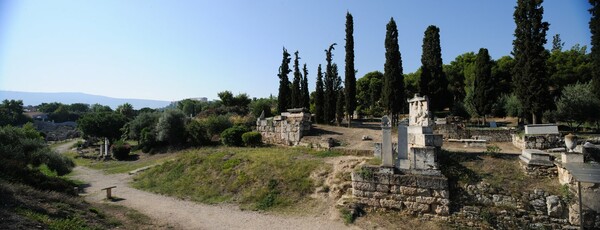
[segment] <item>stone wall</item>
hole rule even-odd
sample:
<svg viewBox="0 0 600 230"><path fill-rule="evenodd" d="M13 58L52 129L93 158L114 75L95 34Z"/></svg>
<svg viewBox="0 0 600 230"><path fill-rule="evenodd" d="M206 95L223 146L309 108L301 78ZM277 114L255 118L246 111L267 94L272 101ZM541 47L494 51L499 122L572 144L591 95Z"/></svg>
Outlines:
<svg viewBox="0 0 600 230"><path fill-rule="evenodd" d="M524 135L512 134L512 141L513 145L520 149L547 149L565 147L563 138L561 138L560 134L551 134L529 135Z"/></svg>
<svg viewBox="0 0 600 230"><path fill-rule="evenodd" d="M539 178L547 178L545 177L552 178L557 178L558 174L558 168L555 166L551 166L531 165L525 164L524 162L520 161L519 162L521 166L524 170L526 174Z"/></svg>
<svg viewBox="0 0 600 230"><path fill-rule="evenodd" d="M459 124L436 124L434 128L434 133L443 135L443 139L481 139L486 140L490 142L512 142L512 136L516 131L512 130L495 128L466 128Z"/></svg>
<svg viewBox="0 0 600 230"><path fill-rule="evenodd" d="M262 139L264 143L272 144L287 145L291 146L294 145L298 145L304 134L310 131L311 127L310 117L310 113L301 112L299 113L284 113L280 116L273 117L269 118L257 119L257 127L256 125L257 132L261 133Z"/></svg>
<svg viewBox="0 0 600 230"><path fill-rule="evenodd" d="M353 194L356 202L369 208L378 209L399 210L413 214L434 214L442 216L449 215L449 194L447 177L441 176L427 176L397 173L393 174L380 172L380 167L376 166L363 166L362 168L352 173L352 182Z"/></svg>

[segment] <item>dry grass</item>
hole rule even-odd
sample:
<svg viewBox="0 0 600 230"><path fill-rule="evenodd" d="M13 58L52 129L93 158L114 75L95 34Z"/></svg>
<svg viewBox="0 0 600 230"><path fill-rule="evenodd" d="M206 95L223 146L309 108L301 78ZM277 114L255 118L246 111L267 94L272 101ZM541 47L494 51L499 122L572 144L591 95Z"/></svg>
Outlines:
<svg viewBox="0 0 600 230"><path fill-rule="evenodd" d="M410 216L396 212L370 212L365 216L361 217L355 220L354 224L362 229L389 229L410 230L421 229L434 230L449 229L447 223L433 220L423 220Z"/></svg>

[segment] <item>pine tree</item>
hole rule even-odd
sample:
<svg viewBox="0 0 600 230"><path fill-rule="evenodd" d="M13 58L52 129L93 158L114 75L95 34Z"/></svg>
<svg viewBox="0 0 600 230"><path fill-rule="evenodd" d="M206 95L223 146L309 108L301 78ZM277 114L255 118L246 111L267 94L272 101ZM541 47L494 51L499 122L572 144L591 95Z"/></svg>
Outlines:
<svg viewBox="0 0 600 230"><path fill-rule="evenodd" d="M473 104L477 114L484 118L484 124L486 121L485 116L491 113L494 102L497 98L495 91L495 87L497 83L492 77L492 62L487 49L481 48L477 56L475 63L475 79L473 85Z"/></svg>
<svg viewBox="0 0 600 230"><path fill-rule="evenodd" d="M344 105L345 97L344 90L339 90L338 93L337 97L336 110L336 123L339 127L340 126L344 116Z"/></svg>
<svg viewBox="0 0 600 230"><path fill-rule="evenodd" d="M302 101L301 89L301 85L300 84L302 77L299 67L299 52L297 51L293 54L295 55L294 64L294 77L291 90L291 108L298 108L302 106L301 99Z"/></svg>
<svg viewBox="0 0 600 230"><path fill-rule="evenodd" d="M288 79L288 75L291 71L289 67L289 64L291 60L290 55L284 47L283 50L283 54L282 63L280 67L278 76L280 80L279 86L278 101L278 113L285 112L288 107L289 109L290 103L290 83Z"/></svg>
<svg viewBox="0 0 600 230"><path fill-rule="evenodd" d="M338 44L334 43L326 50L325 49L326 55L326 69L324 82L325 96L325 104L324 109L325 115L324 113L325 122L328 123L332 122L335 118L336 101L337 95L336 88L335 84L336 84L337 75L334 75L333 69L332 56L332 50L334 50L334 46Z"/></svg>
<svg viewBox="0 0 600 230"><path fill-rule="evenodd" d="M308 71L306 63L305 63L303 67L303 77L301 87L301 94L302 98L301 102L301 107L308 109L310 108L310 96L308 86Z"/></svg>
<svg viewBox="0 0 600 230"><path fill-rule="evenodd" d="M397 120L397 114L404 109L405 101L404 85L402 63L398 42L398 32L396 24L392 17L386 27L386 33L385 44L386 54L385 52L386 61L384 65L384 77L382 99L385 111L387 114L391 114L394 122Z"/></svg>
<svg viewBox="0 0 600 230"><path fill-rule="evenodd" d="M551 52L554 53L554 52L558 52L562 51L562 49L565 43L561 41L560 34L556 34L553 36L552 47Z"/></svg>
<svg viewBox="0 0 600 230"><path fill-rule="evenodd" d="M422 47L423 51L421 60L422 64L421 70L422 70L419 88L422 96L427 95L430 99L430 108L434 110L440 110L444 108L451 98L446 96L447 94L447 88L448 82L442 67L443 63L442 60L439 31L438 27L431 25L426 29Z"/></svg>
<svg viewBox="0 0 600 230"><path fill-rule="evenodd" d="M325 121L325 117L324 112L325 114L324 101L324 88L321 65L320 64L318 65L317 74L316 86L315 99L315 110L316 122L322 125Z"/></svg>
<svg viewBox="0 0 600 230"><path fill-rule="evenodd" d="M596 0L589 0L592 7L589 11L591 14L589 25L591 33L591 50L592 74L592 79L591 83L592 90L600 100L600 17L600 1Z"/></svg>
<svg viewBox="0 0 600 230"><path fill-rule="evenodd" d="M346 53L345 60L345 104L346 112L348 115L348 127L351 123L351 117L353 113L356 108L356 81L354 65L354 49L353 26L353 16L347 11L346 20L346 42L345 49Z"/></svg>
<svg viewBox="0 0 600 230"><path fill-rule="evenodd" d="M514 18L516 25L513 44L513 54L515 58L515 65L513 71L513 77L514 91L517 97L521 102L524 110L524 114L529 115L533 124L537 123L540 116L547 107L549 103L548 81L546 75L546 63L547 55L544 45L547 41L545 36L549 26L548 22L542 22L543 14L542 0L535 1L525 0L518 0L514 14Z"/></svg>

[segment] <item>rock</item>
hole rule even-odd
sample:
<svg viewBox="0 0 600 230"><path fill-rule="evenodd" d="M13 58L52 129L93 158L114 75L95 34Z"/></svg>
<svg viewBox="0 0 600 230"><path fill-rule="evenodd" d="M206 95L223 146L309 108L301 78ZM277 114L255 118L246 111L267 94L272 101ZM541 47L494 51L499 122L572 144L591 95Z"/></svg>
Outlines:
<svg viewBox="0 0 600 230"><path fill-rule="evenodd" d="M367 135L363 135L362 137L362 141L366 141L371 140L373 139L371 137Z"/></svg>
<svg viewBox="0 0 600 230"><path fill-rule="evenodd" d="M553 196L548 196L546 199L547 211L547 215L551 217L559 217L562 215L563 209L560 199L558 196L552 195Z"/></svg>

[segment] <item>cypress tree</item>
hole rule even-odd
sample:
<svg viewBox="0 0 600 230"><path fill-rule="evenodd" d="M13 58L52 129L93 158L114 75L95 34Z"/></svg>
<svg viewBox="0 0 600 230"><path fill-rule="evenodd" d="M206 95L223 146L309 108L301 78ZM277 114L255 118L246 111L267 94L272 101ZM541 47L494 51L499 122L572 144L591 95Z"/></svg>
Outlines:
<svg viewBox="0 0 600 230"><path fill-rule="evenodd" d="M282 63L280 67L278 76L280 80L278 96L278 113L285 112L288 107L289 109L290 101L290 83L288 79L288 75L291 71L289 67L289 64L291 60L290 55L284 47L283 50L283 54Z"/></svg>
<svg viewBox="0 0 600 230"><path fill-rule="evenodd" d="M544 45L547 41L545 36L549 26L548 22L542 22L543 14L542 0L533 1L527 0L518 0L515 8L514 17L516 25L513 44L513 54L515 58L515 65L513 71L513 77L514 91L518 99L521 101L524 112L534 124L538 122L538 119L549 104L549 100L548 81L546 77L546 63L547 55Z"/></svg>
<svg viewBox="0 0 600 230"><path fill-rule="evenodd" d="M326 69L324 82L325 96L324 117L326 123L329 123L335 119L335 114L337 94L335 84L336 84L337 74L335 76L334 73L332 61L332 50L334 50L334 46L338 44L334 43L326 50L325 49L326 55Z"/></svg>
<svg viewBox="0 0 600 230"><path fill-rule="evenodd" d="M434 110L440 110L444 108L451 98L446 96L448 82L443 71L443 67L439 32L439 28L433 25L431 25L426 29L422 47L423 51L421 60L422 64L421 71L422 69L420 84L419 86L421 95L427 95L430 99L430 108Z"/></svg>
<svg viewBox="0 0 600 230"><path fill-rule="evenodd" d="M316 86L315 99L315 110L316 122L321 124L324 123L325 119L324 112L325 111L324 104L324 88L321 65L320 64L318 65L317 74Z"/></svg>
<svg viewBox="0 0 600 230"><path fill-rule="evenodd" d="M301 87L302 94L301 92L302 99L301 107L308 109L310 108L310 95L308 87L308 71L306 63L305 63L303 67L303 77Z"/></svg>
<svg viewBox="0 0 600 230"><path fill-rule="evenodd" d="M351 123L350 121L354 111L356 108L356 81L354 65L354 49L353 26L353 16L347 11L346 20L346 42L345 49L346 53L345 60L345 102L346 112L348 115L348 127Z"/></svg>
<svg viewBox="0 0 600 230"><path fill-rule="evenodd" d="M486 121L484 117L492 112L493 103L496 99L495 91L495 87L497 83L492 77L492 62L487 49L481 48L477 56L475 63L475 79L473 83L473 104L476 111L478 115L483 116L484 120L484 124Z"/></svg>
<svg viewBox="0 0 600 230"><path fill-rule="evenodd" d="M589 0L592 7L589 11L591 15L589 26L591 33L591 50L592 74L592 79L591 83L592 90L600 100L600 17L600 1L596 0Z"/></svg>
<svg viewBox="0 0 600 230"><path fill-rule="evenodd" d="M399 52L398 37L398 32L396 24L392 17L387 25L386 30L385 47L386 51L385 55L386 59L384 66L384 70L382 99L385 112L392 115L394 123L399 112L404 109L405 101L404 85L402 64L400 50Z"/></svg>
<svg viewBox="0 0 600 230"><path fill-rule="evenodd" d="M338 93L337 97L336 110L336 123L339 127L340 126L344 116L344 104L345 99L344 90L339 90Z"/></svg>
<svg viewBox="0 0 600 230"><path fill-rule="evenodd" d="M299 52L297 51L293 54L295 54L294 65L294 77L291 90L291 108L298 108L302 106L302 101L301 103L302 98L300 86L301 78L302 78L299 67Z"/></svg>

